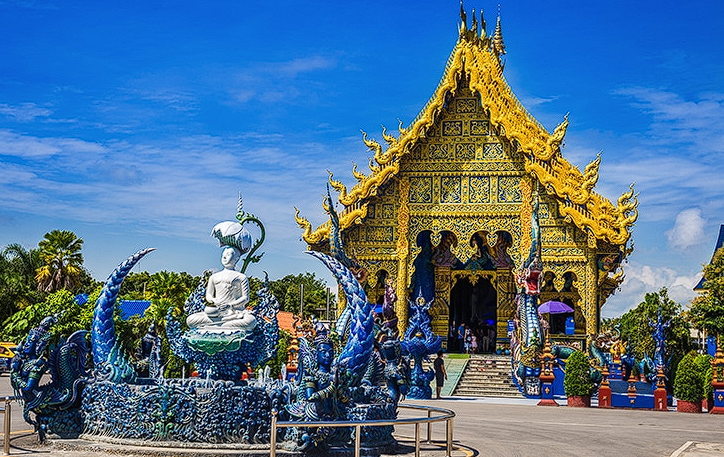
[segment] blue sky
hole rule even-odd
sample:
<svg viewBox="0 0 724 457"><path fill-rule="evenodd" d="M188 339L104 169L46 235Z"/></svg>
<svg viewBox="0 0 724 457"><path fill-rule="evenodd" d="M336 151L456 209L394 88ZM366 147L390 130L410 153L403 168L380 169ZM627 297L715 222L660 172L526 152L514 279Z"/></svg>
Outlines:
<svg viewBox="0 0 724 457"><path fill-rule="evenodd" d="M117 264L138 249L149 246L159 248L142 261L139 269L187 271L194 274L219 266L219 252L209 234L214 223L234 217L238 190L242 190L246 210L259 216L268 228L264 259L247 271L257 277L267 270L272 278L310 270L328 279L323 267L307 255L293 216L295 206L316 225L324 221L321 203L328 170L352 186L351 163L366 164L368 151L361 140L360 128L380 139L381 123L394 131L398 118L409 125L434 91L457 37L459 1L272 2L95 2L28 0L0 2L0 229L0 246L16 242L32 248L51 229L74 230L84 241L86 265L97 279L104 279ZM524 106L550 131L570 112L563 156L582 168L602 150L598 191L614 201L634 180L639 194L639 219L632 233L636 248L626 267L626 283L603 309L603 316L615 316L639 303L645 293L668 285L671 297L686 305L703 266L710 259L720 224L724 223L724 164L724 4L718 1L678 2L560 2L501 1L502 26L507 49L505 77ZM489 31L494 27L498 2L466 2L466 10L484 8Z"/></svg>

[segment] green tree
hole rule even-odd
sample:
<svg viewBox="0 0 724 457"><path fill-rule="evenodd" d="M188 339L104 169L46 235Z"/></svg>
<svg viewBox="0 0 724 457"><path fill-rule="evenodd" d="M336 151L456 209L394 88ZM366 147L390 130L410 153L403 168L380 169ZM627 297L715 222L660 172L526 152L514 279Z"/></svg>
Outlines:
<svg viewBox="0 0 724 457"><path fill-rule="evenodd" d="M146 270L141 272L130 272L126 277L120 287L119 295L128 300L146 300L146 289L150 281L151 275Z"/></svg>
<svg viewBox="0 0 724 457"><path fill-rule="evenodd" d="M689 317L694 327L704 331L708 334L717 336L724 335L724 248L720 248L715 253L710 264L703 267L704 279L704 292L693 299L689 312Z"/></svg>
<svg viewBox="0 0 724 457"><path fill-rule="evenodd" d="M590 396L593 390L593 383L591 377L589 360L586 354L580 351L575 351L566 359L565 370L565 376L563 381L565 394L569 397L576 396Z"/></svg>
<svg viewBox="0 0 724 457"><path fill-rule="evenodd" d="M146 288L148 295L152 300L157 299L168 299L172 301L175 306L182 306L187 298L196 287L200 279L185 272L180 273L165 271L160 271L151 275Z"/></svg>
<svg viewBox="0 0 724 457"><path fill-rule="evenodd" d="M700 367L695 361L696 353L692 351L686 354L681 360L678 366L676 379L674 381L674 395L677 399L692 402L696 402L702 400L705 394L703 387L703 374Z"/></svg>
<svg viewBox="0 0 724 457"><path fill-rule="evenodd" d="M0 336L3 340L18 343L26 337L31 328L37 327L44 318L55 314L59 315L59 321L53 328L54 336L62 335L67 336L77 330L83 329L90 330L90 320L82 317L89 315L88 309L92 310L93 303L89 301L86 305L81 306L75 303L73 294L65 289L61 289L51 294L43 301L29 305L11 316L3 322L0 331Z"/></svg>
<svg viewBox="0 0 724 457"><path fill-rule="evenodd" d="M321 279L316 277L314 273L307 272L294 275L288 275L276 281L270 281L270 289L280 303L280 310L299 313L301 284L304 286L304 316L307 317L313 315L320 318L325 318L326 302L326 292L327 284Z"/></svg>
<svg viewBox="0 0 724 457"><path fill-rule="evenodd" d="M694 360L695 364L697 365L702 376L702 388L704 392L704 398L713 398L713 388L712 384L713 376L713 368L711 364L713 357L708 354L697 354Z"/></svg>
<svg viewBox="0 0 724 457"><path fill-rule="evenodd" d="M83 240L71 231L59 230L54 230L45 234L43 239L39 243L40 255L43 265L35 271L39 290L47 292L54 292L62 288L73 291L78 280L83 272L83 257L81 252Z"/></svg>
<svg viewBox="0 0 724 457"><path fill-rule="evenodd" d="M620 317L622 339L628 342L637 360L641 360L645 354L654 359L655 345L652 334L653 330L649 322L657 322L659 306L661 306L662 318L663 323L671 320L670 326L665 330L665 336L667 351L666 357L672 359L673 365L685 354L694 348L690 335L690 327L680 304L670 299L666 288L662 288L659 292L646 294L643 302ZM615 325L616 321L608 324Z"/></svg>
<svg viewBox="0 0 724 457"><path fill-rule="evenodd" d="M180 377L185 363L171 352L165 329L167 312L172 309L179 316L182 312L185 301L197 286L200 279L185 272L177 273L178 272L161 271L150 275L145 272L135 275L126 290L131 295L135 295L135 299L143 299L143 293L145 289L145 299L151 299L151 304L142 317L133 317L125 322L116 319L119 337L129 353L134 353L139 346L141 338L146 334L152 323L156 324L157 334L161 336L161 358L166 367L165 376L170 377ZM188 366L186 372L189 373Z"/></svg>
<svg viewBox="0 0 724 457"><path fill-rule="evenodd" d="M281 367L288 362L288 350L292 340L290 332L280 329L279 334L279 343L277 349L277 353L275 357L266 364L270 367L270 372L272 377L277 378L281 373Z"/></svg>
<svg viewBox="0 0 724 457"><path fill-rule="evenodd" d="M35 270L40 267L41 263L38 250L27 250L17 243L6 246L0 253L0 323L19 310L43 300L44 294L37 290L37 283L35 279Z"/></svg>

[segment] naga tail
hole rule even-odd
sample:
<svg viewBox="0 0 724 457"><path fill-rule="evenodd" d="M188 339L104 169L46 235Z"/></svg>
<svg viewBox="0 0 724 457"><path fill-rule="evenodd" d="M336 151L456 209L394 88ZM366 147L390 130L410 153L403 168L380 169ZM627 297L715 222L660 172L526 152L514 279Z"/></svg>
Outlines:
<svg viewBox="0 0 724 457"><path fill-rule="evenodd" d="M347 298L347 305L350 310L350 331L348 339L342 351L333 363L343 376L349 386L357 385L361 381L372 353L374 342L374 324L371 306L362 287L350 270L339 261L323 253L312 251L306 251L311 255L321 260L329 269L342 287Z"/></svg>
<svg viewBox="0 0 724 457"><path fill-rule="evenodd" d="M95 305L91 338L93 359L97 374L106 379L117 382L121 380L131 380L135 377L135 373L129 363L123 356L116 337L115 325L113 317L117 296L123 281L136 263L148 253L156 248L148 248L139 251L120 264L109 276Z"/></svg>

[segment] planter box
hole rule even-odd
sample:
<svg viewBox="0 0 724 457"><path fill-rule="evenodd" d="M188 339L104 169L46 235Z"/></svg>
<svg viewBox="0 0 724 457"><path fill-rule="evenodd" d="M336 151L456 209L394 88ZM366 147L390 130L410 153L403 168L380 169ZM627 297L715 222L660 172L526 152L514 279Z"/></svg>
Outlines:
<svg viewBox="0 0 724 457"><path fill-rule="evenodd" d="M702 413L702 400L693 402L677 399L677 412L698 413Z"/></svg>
<svg viewBox="0 0 724 457"><path fill-rule="evenodd" d="M572 407L590 407L591 403L591 396L568 396L567 399L567 406Z"/></svg>

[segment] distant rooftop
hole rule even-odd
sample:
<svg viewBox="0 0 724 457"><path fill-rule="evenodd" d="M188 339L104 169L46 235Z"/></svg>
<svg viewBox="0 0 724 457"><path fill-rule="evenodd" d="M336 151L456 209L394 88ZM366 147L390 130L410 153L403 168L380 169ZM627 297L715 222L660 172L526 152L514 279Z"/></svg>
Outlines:
<svg viewBox="0 0 724 457"><path fill-rule="evenodd" d="M724 224L721 225L717 241L712 256L712 260L710 260L710 264L713 259L714 255L718 250L724 246ZM703 276L694 288L694 291L700 292L704 290L704 285L705 279Z"/></svg>
<svg viewBox="0 0 724 457"><path fill-rule="evenodd" d="M120 300L119 304L121 313L121 319L125 321L136 315L141 315L151 306L151 301L147 300Z"/></svg>

